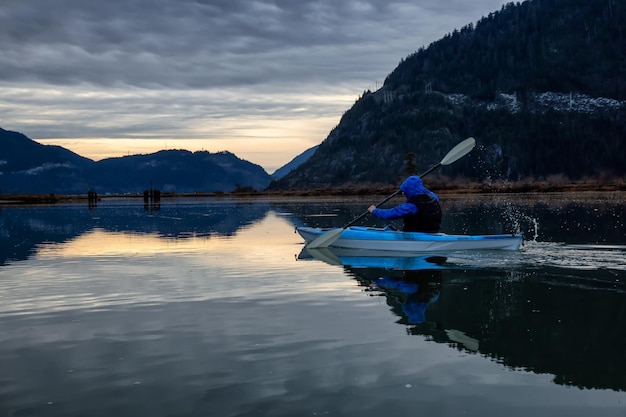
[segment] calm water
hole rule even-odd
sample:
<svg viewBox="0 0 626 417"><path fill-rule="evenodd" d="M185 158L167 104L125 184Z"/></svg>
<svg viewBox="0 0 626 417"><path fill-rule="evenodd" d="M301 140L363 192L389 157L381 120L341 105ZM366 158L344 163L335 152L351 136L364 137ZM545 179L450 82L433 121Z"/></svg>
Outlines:
<svg viewBox="0 0 626 417"><path fill-rule="evenodd" d="M136 200L104 200L91 211L83 204L0 209L0 416L503 416L626 416L626 213L623 194L601 194L565 200L557 196L444 197L444 231L452 233L496 233L521 230L527 239L520 252L452 253L430 258L366 258L336 252L331 259L311 256L294 230L295 225L341 226L366 209L372 199L227 200L211 199L164 201L156 211Z"/></svg>

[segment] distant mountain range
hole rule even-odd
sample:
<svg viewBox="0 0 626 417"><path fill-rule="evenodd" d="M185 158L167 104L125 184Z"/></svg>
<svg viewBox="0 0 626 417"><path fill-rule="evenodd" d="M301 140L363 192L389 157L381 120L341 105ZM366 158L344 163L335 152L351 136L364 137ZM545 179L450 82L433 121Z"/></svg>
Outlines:
<svg viewBox="0 0 626 417"><path fill-rule="evenodd" d="M6 131L0 128L0 193L77 194L85 194L89 189L99 193L140 193L151 187L166 192L188 193L195 192L229 192L238 189L264 190L272 180L269 174L260 166L241 159L229 152L210 153L205 151L199 152L192 152L184 150L167 150L145 155L134 155L97 161L85 158L59 146L43 145L17 132Z"/></svg>
<svg viewBox="0 0 626 417"><path fill-rule="evenodd" d="M298 155L289 162L282 167L278 169L271 175L272 179L276 180L280 179L292 171L297 168L309 159L315 152L320 145L317 145L310 148Z"/></svg>

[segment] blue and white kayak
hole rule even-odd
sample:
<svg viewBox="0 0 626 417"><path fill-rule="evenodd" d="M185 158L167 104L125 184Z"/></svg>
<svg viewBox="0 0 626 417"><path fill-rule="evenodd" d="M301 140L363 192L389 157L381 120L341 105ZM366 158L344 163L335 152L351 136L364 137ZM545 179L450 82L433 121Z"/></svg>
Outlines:
<svg viewBox="0 0 626 417"><path fill-rule="evenodd" d="M352 226L345 229L338 238L329 247L366 250L402 252L413 253L473 250L519 250L523 239L522 234L472 235L453 235L442 233L407 232L368 227ZM304 239L308 243L320 236L334 229L330 229L307 227L296 227L297 231Z"/></svg>

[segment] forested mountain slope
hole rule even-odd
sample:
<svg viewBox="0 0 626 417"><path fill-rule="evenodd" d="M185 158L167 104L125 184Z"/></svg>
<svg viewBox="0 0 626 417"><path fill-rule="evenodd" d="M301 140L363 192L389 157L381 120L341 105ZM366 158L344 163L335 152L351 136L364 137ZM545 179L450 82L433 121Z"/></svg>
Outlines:
<svg viewBox="0 0 626 417"><path fill-rule="evenodd" d="M521 3L511 3L477 22L454 32L405 58L388 76L382 88L376 92L366 91L346 113L309 160L280 180L272 183L271 189L299 189L371 183L396 184L406 171L405 162L409 153L415 154L415 167L419 171L439 161L452 146L468 136L475 136L479 145L467 158L439 171L449 177L459 175L475 179L500 179L514 181L527 178L543 178L554 175L575 179L601 175L625 176L626 169L626 3L615 0L532 0Z"/></svg>

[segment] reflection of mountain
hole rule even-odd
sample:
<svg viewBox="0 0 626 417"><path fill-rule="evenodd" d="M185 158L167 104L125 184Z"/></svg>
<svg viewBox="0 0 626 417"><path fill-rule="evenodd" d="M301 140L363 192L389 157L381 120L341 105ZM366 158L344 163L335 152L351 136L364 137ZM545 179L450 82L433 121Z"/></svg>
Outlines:
<svg viewBox="0 0 626 417"><path fill-rule="evenodd" d="M410 334L427 336L431 340L441 343L452 343L460 349L475 351L513 368L522 368L538 373L554 374L554 383L579 387L626 391L626 363L623 356L626 351L626 309L623 286L610 288L605 284L595 285L595 279L588 276L573 282L560 282L552 276L534 276L532 270L521 272L523 279L513 280L503 271L449 269L445 270L401 271L378 268L343 268L369 291L380 290L394 314L399 317L398 323L406 325Z"/></svg>
<svg viewBox="0 0 626 417"><path fill-rule="evenodd" d="M137 200L133 202L126 201L122 204L101 205L90 212L86 205L58 205L47 207L25 207L0 209L0 265L13 261L26 259L33 254L39 244L46 242L65 242L96 228L108 231L156 234L164 238L184 238L194 236L231 236L241 229L262 219L270 208L265 202L239 203L218 200L202 203L186 204L182 203L174 204L163 203L158 211L149 212L145 210L142 202Z"/></svg>

